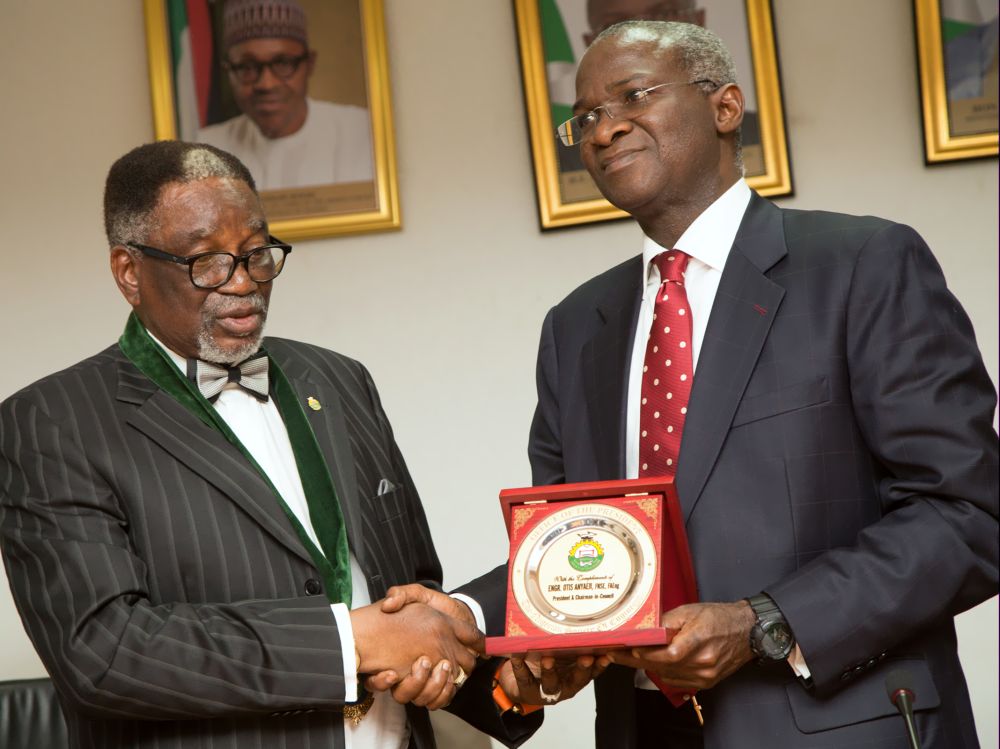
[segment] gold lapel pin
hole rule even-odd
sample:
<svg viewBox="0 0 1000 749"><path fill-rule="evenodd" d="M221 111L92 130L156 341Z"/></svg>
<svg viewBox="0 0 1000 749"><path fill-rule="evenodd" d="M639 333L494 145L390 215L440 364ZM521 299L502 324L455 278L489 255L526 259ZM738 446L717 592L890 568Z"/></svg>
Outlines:
<svg viewBox="0 0 1000 749"><path fill-rule="evenodd" d="M320 402L315 398L310 395L307 399L307 404L309 408L315 411L321 410L322 406Z"/></svg>

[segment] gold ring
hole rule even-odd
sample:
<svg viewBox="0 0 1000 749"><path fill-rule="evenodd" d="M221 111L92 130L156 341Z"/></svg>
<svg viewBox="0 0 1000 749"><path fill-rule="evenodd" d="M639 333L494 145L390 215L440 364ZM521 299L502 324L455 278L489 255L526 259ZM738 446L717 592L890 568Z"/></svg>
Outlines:
<svg viewBox="0 0 1000 749"><path fill-rule="evenodd" d="M453 682L456 688L461 688L466 681L468 676L462 667L458 665L458 672L453 680Z"/></svg>
<svg viewBox="0 0 1000 749"><path fill-rule="evenodd" d="M554 694L547 693L541 683L539 681L539 693L544 702L548 704L553 704L559 701L561 697L561 689L557 689Z"/></svg>

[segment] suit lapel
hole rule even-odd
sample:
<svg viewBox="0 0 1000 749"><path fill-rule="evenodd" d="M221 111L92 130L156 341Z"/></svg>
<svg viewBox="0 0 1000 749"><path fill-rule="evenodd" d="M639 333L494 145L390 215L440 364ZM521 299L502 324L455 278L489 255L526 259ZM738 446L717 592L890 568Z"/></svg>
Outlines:
<svg viewBox="0 0 1000 749"><path fill-rule="evenodd" d="M690 517L718 457L735 413L760 354L784 294L784 289L767 278L765 272L787 254L780 210L754 194L727 260L710 316L695 375L679 458L677 488L686 521Z"/></svg>
<svg viewBox="0 0 1000 749"><path fill-rule="evenodd" d="M178 461L216 488L255 520L262 528L299 557L311 564L312 560L292 527L273 492L256 470L221 433L207 426L172 397L160 389L123 357L119 365L118 400L136 405L135 409L127 418L127 423L158 445Z"/></svg>
<svg viewBox="0 0 1000 749"><path fill-rule="evenodd" d="M641 256L626 266L631 272L631 283L613 285L593 310L597 320L596 332L582 347L583 384L589 416L599 480L614 480L624 475L625 418L630 355L642 291Z"/></svg>
<svg viewBox="0 0 1000 749"><path fill-rule="evenodd" d="M363 548L361 532L362 527L359 494L354 458L341 397L336 390L309 381L296 372L286 374L302 405L318 442L332 479L344 518L350 549L360 561ZM310 404L310 398L320 407L317 411Z"/></svg>

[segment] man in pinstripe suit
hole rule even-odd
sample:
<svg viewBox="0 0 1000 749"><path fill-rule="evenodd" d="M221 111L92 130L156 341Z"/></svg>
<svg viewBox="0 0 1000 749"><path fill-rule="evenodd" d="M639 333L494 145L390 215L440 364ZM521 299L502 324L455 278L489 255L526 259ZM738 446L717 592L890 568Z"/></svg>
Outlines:
<svg viewBox="0 0 1000 749"><path fill-rule="evenodd" d="M59 692L74 747L432 747L434 743L426 709L444 706L474 667L481 636L474 625L417 604L388 615L375 603L391 585L417 581L438 588L442 574L422 508L371 379L360 363L308 344L261 337L272 284L291 248L270 237L251 175L237 159L209 146L164 141L135 149L113 165L107 181L104 212L114 278L134 312L118 344L18 392L0 405L0 500L3 559L22 620ZM461 716L513 746L528 736L538 719L508 716L501 722L490 697L491 669L479 668L464 688ZM365 698L357 673L413 673L423 688L406 707L386 694Z"/></svg>

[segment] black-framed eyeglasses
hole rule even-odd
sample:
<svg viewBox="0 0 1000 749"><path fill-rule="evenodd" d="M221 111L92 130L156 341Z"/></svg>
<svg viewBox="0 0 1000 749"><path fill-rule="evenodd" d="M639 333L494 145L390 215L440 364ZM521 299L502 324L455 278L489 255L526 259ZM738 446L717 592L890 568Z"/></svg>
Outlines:
<svg viewBox="0 0 1000 749"><path fill-rule="evenodd" d="M256 83L260 78L264 69L269 69L273 75L282 80L290 79L297 71L303 62L309 58L309 51L299 56L289 56L281 55L267 61L249 60L234 63L227 60L223 61L223 67L241 83L248 84Z"/></svg>
<svg viewBox="0 0 1000 749"><path fill-rule="evenodd" d="M126 244L148 256L187 266L192 284L196 287L204 289L214 289L225 285L231 278L238 264L243 264L250 279L258 283L264 283L272 280L278 276L282 270L286 256L292 251L292 246L281 242L269 234L268 244L254 249L244 255L236 255L225 252L207 252L185 257L176 255L150 246L136 243Z"/></svg>
<svg viewBox="0 0 1000 749"><path fill-rule="evenodd" d="M712 80L702 79L693 81L664 83L644 88L626 90L601 105L567 120L558 127L556 133L564 146L571 147L579 144L592 137L600 120L602 112L612 119L617 117L628 120L638 116L647 103L650 93L665 87L708 84L718 89L718 84Z"/></svg>

